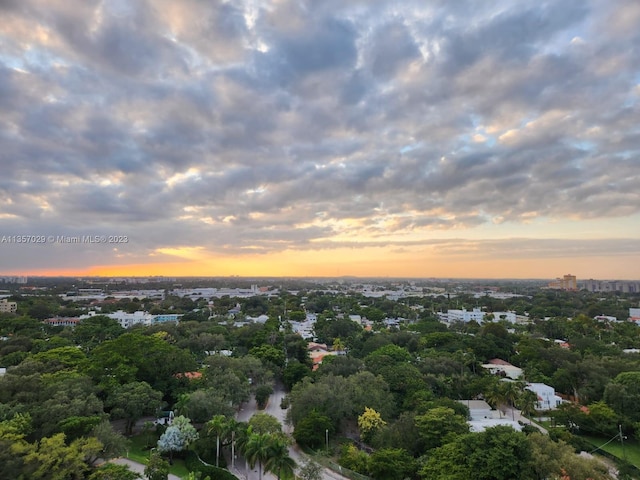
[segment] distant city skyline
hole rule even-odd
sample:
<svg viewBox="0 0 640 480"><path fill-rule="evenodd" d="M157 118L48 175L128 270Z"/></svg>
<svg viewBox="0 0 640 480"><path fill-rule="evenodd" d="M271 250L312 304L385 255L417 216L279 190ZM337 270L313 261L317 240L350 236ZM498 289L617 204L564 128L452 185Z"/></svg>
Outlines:
<svg viewBox="0 0 640 480"><path fill-rule="evenodd" d="M640 261L640 60L640 2L629 0L473 1L379 1L239 0L235 2L151 1L20 0L0 3L0 268L0 275L407 277L550 279L570 273L580 278L637 280Z"/></svg>

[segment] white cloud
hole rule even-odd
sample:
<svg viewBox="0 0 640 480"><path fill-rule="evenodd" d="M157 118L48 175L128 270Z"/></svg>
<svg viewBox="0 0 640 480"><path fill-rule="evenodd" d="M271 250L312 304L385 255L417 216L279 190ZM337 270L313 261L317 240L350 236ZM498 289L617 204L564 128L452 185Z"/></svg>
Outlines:
<svg viewBox="0 0 640 480"><path fill-rule="evenodd" d="M485 224L528 223L533 218L576 219L634 215L640 211L637 117L638 65L631 52L640 47L640 35L628 27L640 10L626 1L622 13L605 1L445 2L296 2L282 1L113 3L94 1L11 0L0 5L0 145L0 228L59 231L61 224L74 231L126 231L140 239L127 253L143 260L150 252L198 244L209 251L254 248L269 251L328 242L335 238L382 237L395 241L431 232L472 229ZM614 23L604 28L603 17Z"/></svg>

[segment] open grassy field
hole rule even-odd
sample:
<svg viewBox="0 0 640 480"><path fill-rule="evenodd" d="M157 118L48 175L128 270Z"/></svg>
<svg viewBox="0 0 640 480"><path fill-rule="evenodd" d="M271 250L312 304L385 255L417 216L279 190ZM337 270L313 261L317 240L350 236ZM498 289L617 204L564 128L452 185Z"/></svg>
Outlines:
<svg viewBox="0 0 640 480"><path fill-rule="evenodd" d="M623 459L637 467L640 468L640 443L636 440L624 440L624 447L618 439L615 440L603 446L601 446L611 439L592 436L586 436L582 435L580 436L594 445L594 448L599 447L606 452L611 454L621 459Z"/></svg>

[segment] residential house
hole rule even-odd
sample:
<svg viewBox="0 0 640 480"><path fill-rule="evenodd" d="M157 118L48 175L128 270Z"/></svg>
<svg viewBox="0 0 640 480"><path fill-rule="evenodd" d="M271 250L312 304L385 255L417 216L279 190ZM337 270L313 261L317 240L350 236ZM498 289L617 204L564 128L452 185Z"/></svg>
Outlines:
<svg viewBox="0 0 640 480"><path fill-rule="evenodd" d="M470 419L467 422L471 432L481 432L488 428L500 425L510 426L517 431L521 431L522 429L521 425L516 421L504 416L497 410L493 410L484 400L460 400L460 402L468 407L470 415Z"/></svg>
<svg viewBox="0 0 640 480"><path fill-rule="evenodd" d="M313 364L313 370L316 370L322 362L324 357L329 355L333 356L339 354L339 352L329 350L326 344L313 342L308 342L308 352Z"/></svg>
<svg viewBox="0 0 640 480"><path fill-rule="evenodd" d="M537 401L536 410L553 410L560 406L563 402L562 398L555 394L554 388L543 383L528 383L525 388L533 392L537 395Z"/></svg>
<svg viewBox="0 0 640 480"><path fill-rule="evenodd" d="M488 370L491 374L498 375L514 380L518 380L522 377L523 373L522 369L511 364L510 363L500 359L491 359L487 364L483 364L482 367Z"/></svg>
<svg viewBox="0 0 640 480"><path fill-rule="evenodd" d="M61 327L75 327L81 320L75 317L53 317L42 321L50 326Z"/></svg>

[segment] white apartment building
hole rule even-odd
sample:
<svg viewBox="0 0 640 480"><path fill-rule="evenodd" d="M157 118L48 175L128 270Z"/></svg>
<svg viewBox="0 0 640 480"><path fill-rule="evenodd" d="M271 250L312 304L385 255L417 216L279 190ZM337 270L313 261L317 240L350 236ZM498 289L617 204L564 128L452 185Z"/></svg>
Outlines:
<svg viewBox="0 0 640 480"><path fill-rule="evenodd" d="M480 323L483 321L485 314L480 308L476 307L471 311L464 309L452 309L448 310L446 314L438 313L439 317L444 321L449 323L456 322L463 322L467 323L473 321Z"/></svg>
<svg viewBox="0 0 640 480"><path fill-rule="evenodd" d="M172 322L178 322L182 314L167 314L153 315L147 312L137 311L132 313L124 312L123 310L119 310L113 313L103 314L106 316L117 321L125 329L131 328L132 326L140 324L148 326L159 323ZM83 315L79 317L80 320L92 317L96 315L96 312L91 311L88 315Z"/></svg>

